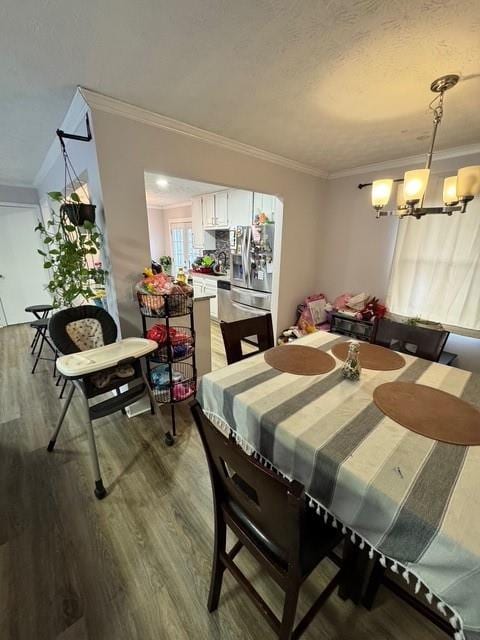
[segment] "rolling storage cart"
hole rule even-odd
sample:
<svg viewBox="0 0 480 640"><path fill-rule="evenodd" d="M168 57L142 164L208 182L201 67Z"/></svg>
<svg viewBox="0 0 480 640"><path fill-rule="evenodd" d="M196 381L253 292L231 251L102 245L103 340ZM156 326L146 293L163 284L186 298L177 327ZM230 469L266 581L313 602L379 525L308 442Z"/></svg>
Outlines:
<svg viewBox="0 0 480 640"><path fill-rule="evenodd" d="M194 396L197 388L197 375L195 355L195 336L193 312L193 295L181 294L170 294L152 295L137 293L139 306L142 317L143 334L145 338L148 332L158 344L158 349L147 357L147 375L157 404L169 404L171 412L172 432L165 435L165 443L169 446L173 445L176 434L175 405ZM189 324L185 326L176 325L174 318L189 317Z"/></svg>

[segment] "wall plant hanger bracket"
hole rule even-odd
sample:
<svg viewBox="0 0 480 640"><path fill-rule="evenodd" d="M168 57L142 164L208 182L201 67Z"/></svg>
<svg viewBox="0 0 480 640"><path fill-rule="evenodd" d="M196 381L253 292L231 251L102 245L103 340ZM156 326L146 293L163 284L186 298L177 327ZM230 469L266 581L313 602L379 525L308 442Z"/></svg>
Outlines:
<svg viewBox="0 0 480 640"><path fill-rule="evenodd" d="M85 136L80 135L76 134L67 133L60 129L56 129L56 133L59 138L62 149L65 149L64 140L67 139L74 140L82 142L90 142L92 139L92 137L89 120L88 113L85 114L85 119L87 135Z"/></svg>

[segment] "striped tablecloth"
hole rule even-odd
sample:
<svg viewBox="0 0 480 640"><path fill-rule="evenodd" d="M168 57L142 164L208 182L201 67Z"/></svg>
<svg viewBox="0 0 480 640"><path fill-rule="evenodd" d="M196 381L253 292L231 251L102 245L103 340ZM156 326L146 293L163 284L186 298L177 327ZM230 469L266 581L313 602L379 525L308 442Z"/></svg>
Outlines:
<svg viewBox="0 0 480 640"><path fill-rule="evenodd" d="M396 380L422 383L448 392L480 407L480 375L405 355L406 365L400 370L378 372L364 369L359 383L346 380L341 375L341 361L332 372L317 376L300 376L279 372L265 363L263 353L203 376L197 398L207 416L219 427L233 432L244 448L289 478L303 482L311 503L335 526L347 527L351 536L363 547L368 544L371 556L378 552L381 562L415 583L418 592L422 582L428 590L427 598L431 601L433 593L440 601L439 609L448 615L456 631L455 638L480 639L480 447L455 446L431 440L411 432L384 415L373 402L372 393L379 384ZM327 350L345 338L319 331L296 342Z"/></svg>

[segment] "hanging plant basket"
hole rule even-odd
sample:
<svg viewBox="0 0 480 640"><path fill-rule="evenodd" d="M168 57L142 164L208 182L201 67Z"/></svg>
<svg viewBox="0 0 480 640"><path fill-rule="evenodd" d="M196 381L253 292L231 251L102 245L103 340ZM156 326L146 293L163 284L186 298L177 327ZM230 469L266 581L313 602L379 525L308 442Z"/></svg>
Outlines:
<svg viewBox="0 0 480 640"><path fill-rule="evenodd" d="M86 221L95 224L95 213L96 205L84 203L63 203L60 208L61 213L67 216L72 224L76 226L83 226Z"/></svg>

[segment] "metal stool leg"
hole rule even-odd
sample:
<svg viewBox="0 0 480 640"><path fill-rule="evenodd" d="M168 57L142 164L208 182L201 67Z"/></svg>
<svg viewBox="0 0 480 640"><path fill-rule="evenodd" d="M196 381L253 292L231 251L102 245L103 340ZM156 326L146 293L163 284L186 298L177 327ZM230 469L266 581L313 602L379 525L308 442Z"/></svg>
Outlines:
<svg viewBox="0 0 480 640"><path fill-rule="evenodd" d="M35 334L33 338L30 346L31 350L31 352L33 355L38 341L39 335L39 334L38 330L35 330Z"/></svg>
<svg viewBox="0 0 480 640"><path fill-rule="evenodd" d="M59 399L62 399L65 391L66 385L67 387L68 380L69 379L65 378L63 384L63 385L60 392ZM75 388L73 384L72 385L73 390Z"/></svg>
<svg viewBox="0 0 480 640"><path fill-rule="evenodd" d="M65 402L60 416L56 426L55 431L47 447L47 451L51 452L54 448L56 441L64 420L65 416L70 404L73 394L75 388L72 383L72 385Z"/></svg>
<svg viewBox="0 0 480 640"><path fill-rule="evenodd" d="M82 388L79 388L87 413L87 433L91 460L95 483L94 493L97 499L102 499L108 494L104 487L101 475L93 427L90 415L90 409L88 400Z"/></svg>
<svg viewBox="0 0 480 640"><path fill-rule="evenodd" d="M41 338L39 348L36 357L34 365L32 369L31 373L34 374L39 360L41 355L45 338L46 329L42 329L44 330L39 330L39 333L41 333Z"/></svg>

